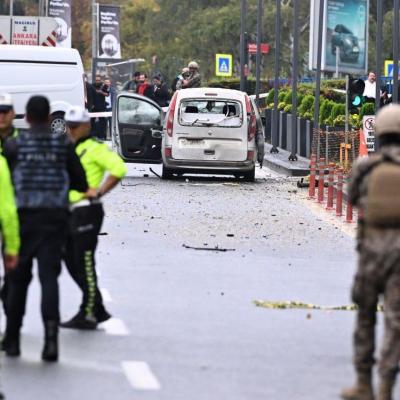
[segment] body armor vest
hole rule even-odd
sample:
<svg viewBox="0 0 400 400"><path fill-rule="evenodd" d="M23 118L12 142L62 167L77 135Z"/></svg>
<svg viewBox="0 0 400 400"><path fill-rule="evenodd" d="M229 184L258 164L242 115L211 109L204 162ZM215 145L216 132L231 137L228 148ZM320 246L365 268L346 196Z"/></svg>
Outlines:
<svg viewBox="0 0 400 400"><path fill-rule="evenodd" d="M68 153L68 140L66 136L49 134L50 133L38 134L27 133L20 133L16 139L17 147L17 162L13 174L13 178L15 189L18 209L25 208L31 209L40 208L68 208L68 200L69 178L66 165Z"/></svg>

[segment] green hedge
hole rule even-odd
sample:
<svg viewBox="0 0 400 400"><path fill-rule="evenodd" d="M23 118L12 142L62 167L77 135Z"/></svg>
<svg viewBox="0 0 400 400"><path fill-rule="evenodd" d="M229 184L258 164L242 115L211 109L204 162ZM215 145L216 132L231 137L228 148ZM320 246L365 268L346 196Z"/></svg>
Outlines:
<svg viewBox="0 0 400 400"><path fill-rule="evenodd" d="M207 82L207 87L225 88L227 89L240 90L240 78L222 78L220 79L214 79ZM247 85L246 89L248 94L255 94L256 88L256 79L250 76L247 80ZM261 93L266 93L271 90L271 86L267 80L261 80L261 84L260 87Z"/></svg>

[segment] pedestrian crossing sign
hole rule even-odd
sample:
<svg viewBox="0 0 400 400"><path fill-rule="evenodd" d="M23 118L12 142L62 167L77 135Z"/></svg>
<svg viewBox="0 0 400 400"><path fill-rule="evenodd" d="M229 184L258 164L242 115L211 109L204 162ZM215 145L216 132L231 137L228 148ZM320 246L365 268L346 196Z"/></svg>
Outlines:
<svg viewBox="0 0 400 400"><path fill-rule="evenodd" d="M216 54L216 76L227 77L231 77L232 75L232 55L228 54Z"/></svg>
<svg viewBox="0 0 400 400"><path fill-rule="evenodd" d="M385 60L385 77L393 77L393 60ZM400 67L400 62L399 64L399 69Z"/></svg>

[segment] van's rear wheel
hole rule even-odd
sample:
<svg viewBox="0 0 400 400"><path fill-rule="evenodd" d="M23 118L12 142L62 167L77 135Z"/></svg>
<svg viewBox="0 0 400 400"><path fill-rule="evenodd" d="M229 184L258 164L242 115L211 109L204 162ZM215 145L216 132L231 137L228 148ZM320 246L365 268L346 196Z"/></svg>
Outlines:
<svg viewBox="0 0 400 400"><path fill-rule="evenodd" d="M51 120L50 125L52 133L59 134L66 134L67 130L66 127L66 123L64 117L64 113L59 112L61 113L56 113L51 116Z"/></svg>
<svg viewBox="0 0 400 400"><path fill-rule="evenodd" d="M255 166L253 169L249 171L244 173L243 178L245 182L254 182L255 180Z"/></svg>
<svg viewBox="0 0 400 400"><path fill-rule="evenodd" d="M170 169L164 166L162 168L162 179L165 180L169 180L173 178L173 170Z"/></svg>

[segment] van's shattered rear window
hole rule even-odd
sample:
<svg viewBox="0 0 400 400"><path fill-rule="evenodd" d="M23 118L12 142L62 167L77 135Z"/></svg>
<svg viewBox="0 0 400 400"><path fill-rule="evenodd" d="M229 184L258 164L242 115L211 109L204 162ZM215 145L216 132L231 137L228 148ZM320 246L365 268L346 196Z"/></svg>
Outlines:
<svg viewBox="0 0 400 400"><path fill-rule="evenodd" d="M218 100L191 99L181 102L179 112L179 121L181 125L188 126L208 126L231 127L238 127L242 126L243 120L243 116L241 104L238 101Z"/></svg>

